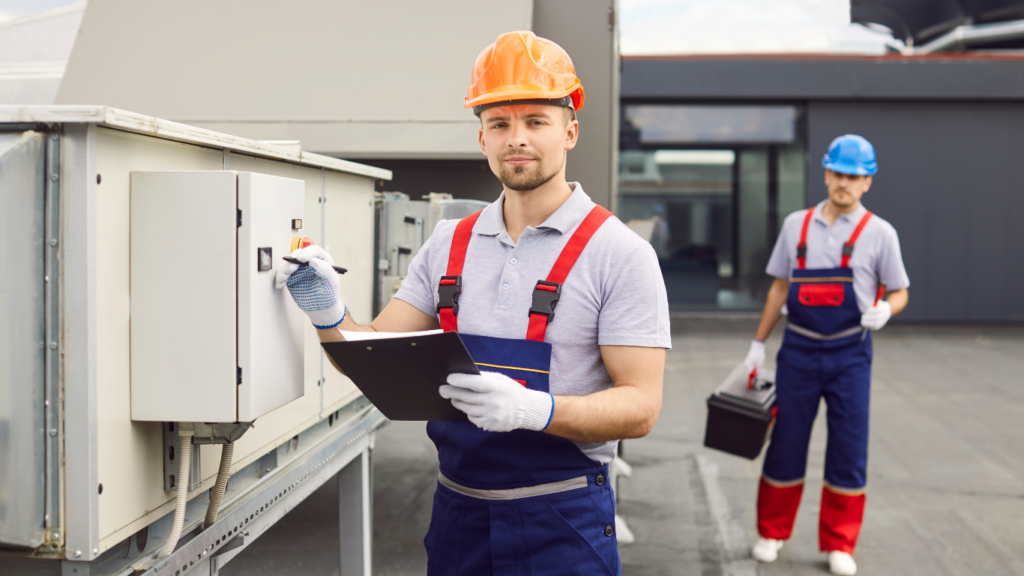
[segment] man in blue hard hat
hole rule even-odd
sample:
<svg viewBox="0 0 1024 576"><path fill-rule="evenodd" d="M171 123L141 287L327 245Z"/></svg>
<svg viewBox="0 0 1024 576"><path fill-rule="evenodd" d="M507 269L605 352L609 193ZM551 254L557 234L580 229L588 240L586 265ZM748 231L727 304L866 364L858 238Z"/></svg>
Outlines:
<svg viewBox="0 0 1024 576"><path fill-rule="evenodd" d="M907 305L909 280L903 264L897 232L888 222L872 214L860 202L870 188L877 168L873 146L861 136L847 135L834 139L823 159L828 198L814 207L787 216L766 270L775 278L745 364L753 372L764 367L765 341L784 314L788 316L782 347L777 358L777 415L761 478L757 505L759 538L752 555L761 562L774 562L785 540L790 537L802 492L811 430L822 396L827 404L828 438L819 524L819 544L833 574L854 575L857 567L852 557L861 526L865 502L872 339L870 331L880 329ZM887 287L887 301L881 298Z"/></svg>

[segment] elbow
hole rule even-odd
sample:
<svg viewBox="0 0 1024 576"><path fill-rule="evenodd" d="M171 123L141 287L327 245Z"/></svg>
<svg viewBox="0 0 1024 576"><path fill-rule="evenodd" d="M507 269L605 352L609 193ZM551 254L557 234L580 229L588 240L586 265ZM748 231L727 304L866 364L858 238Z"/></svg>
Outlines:
<svg viewBox="0 0 1024 576"><path fill-rule="evenodd" d="M632 438L635 439L643 438L652 432L656 422L656 418L650 419L640 424L637 428Z"/></svg>
<svg viewBox="0 0 1024 576"><path fill-rule="evenodd" d="M651 433L653 430L660 414L660 406L643 417L637 424L634 430L634 434L629 437L635 439L644 437Z"/></svg>

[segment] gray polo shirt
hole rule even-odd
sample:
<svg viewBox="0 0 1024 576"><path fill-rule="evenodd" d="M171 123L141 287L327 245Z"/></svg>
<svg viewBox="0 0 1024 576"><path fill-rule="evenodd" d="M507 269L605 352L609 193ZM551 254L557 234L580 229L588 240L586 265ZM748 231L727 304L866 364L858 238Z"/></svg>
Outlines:
<svg viewBox="0 0 1024 576"><path fill-rule="evenodd" d="M616 218L610 218L597 230L564 282L554 321L547 326L546 341L552 344L550 391L556 395L588 395L614 386L601 357L599 345L612 345L671 348L667 294L654 248ZM503 218L503 195L481 212L467 250L458 324L461 333L522 340L526 337L533 290L537 280L545 279L565 244L595 204L578 183L570 183L574 193L538 228L527 227L516 243L507 233ZM457 220L441 221L409 266L408 275L395 297L436 318L437 289L440 278L446 274L449 253ZM616 442L576 444L592 459L608 464L616 455Z"/></svg>
<svg viewBox="0 0 1024 576"><path fill-rule="evenodd" d="M891 291L909 287L910 282L903 263L897 232L891 224L875 214L869 221L856 242L850 262L854 278L854 287L860 311L864 312L873 305L879 283L883 283ZM807 269L840 267L842 248L867 210L863 205L851 213L840 215L831 227L825 219L822 210L827 201L823 201L813 208L815 212L808 230L806 264ZM797 248L803 223L807 210L801 210L791 214L786 218L765 272L772 276L789 280L793 269L797 267Z"/></svg>

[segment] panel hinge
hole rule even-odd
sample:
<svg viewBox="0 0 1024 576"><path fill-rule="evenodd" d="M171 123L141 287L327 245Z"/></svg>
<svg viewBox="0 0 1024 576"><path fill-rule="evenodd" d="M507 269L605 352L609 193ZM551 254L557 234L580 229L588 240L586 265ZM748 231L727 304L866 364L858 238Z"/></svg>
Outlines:
<svg viewBox="0 0 1024 576"><path fill-rule="evenodd" d="M240 385L242 384L242 369L241 367L237 367L237 384Z"/></svg>
<svg viewBox="0 0 1024 576"><path fill-rule="evenodd" d="M237 227L241 227L242 225L242 210L238 209L240 210L237 210Z"/></svg>

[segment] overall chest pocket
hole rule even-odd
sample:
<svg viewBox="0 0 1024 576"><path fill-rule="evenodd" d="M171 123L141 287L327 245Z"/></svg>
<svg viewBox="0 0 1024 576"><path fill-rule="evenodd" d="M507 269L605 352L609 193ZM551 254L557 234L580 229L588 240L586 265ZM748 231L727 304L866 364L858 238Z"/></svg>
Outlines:
<svg viewBox="0 0 1024 576"><path fill-rule="evenodd" d="M845 285L841 283L817 284L808 284L800 284L798 295L798 299L800 303L806 306L839 306L844 303L845 295Z"/></svg>

